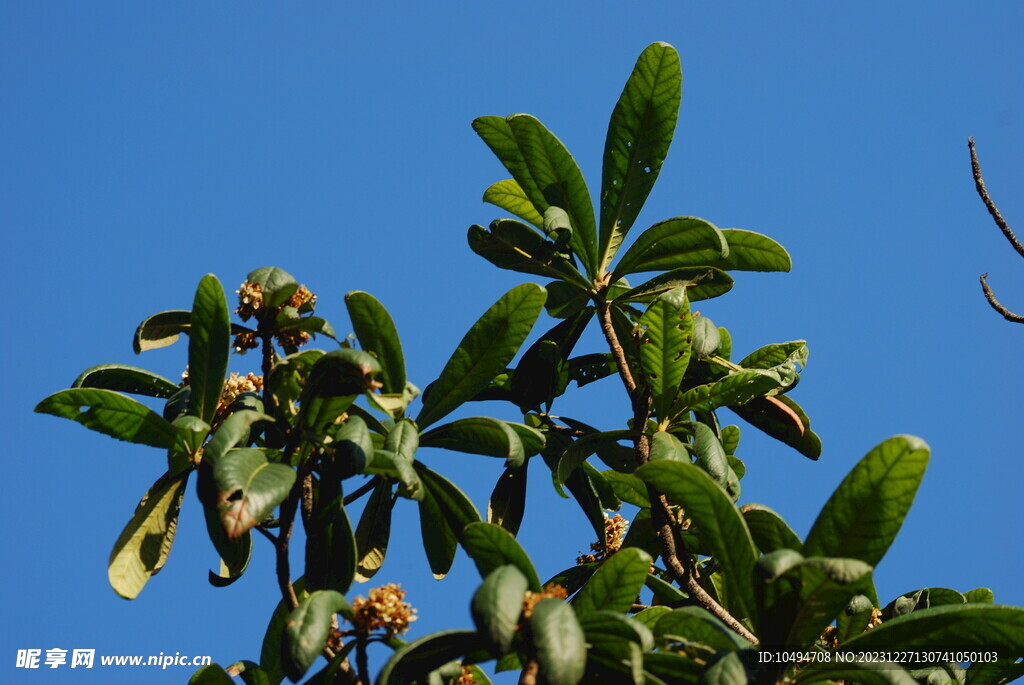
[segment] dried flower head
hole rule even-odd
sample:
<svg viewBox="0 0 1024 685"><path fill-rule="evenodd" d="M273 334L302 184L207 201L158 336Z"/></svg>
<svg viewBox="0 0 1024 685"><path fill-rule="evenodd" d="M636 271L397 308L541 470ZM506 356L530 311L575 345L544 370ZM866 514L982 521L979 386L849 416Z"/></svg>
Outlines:
<svg viewBox="0 0 1024 685"><path fill-rule="evenodd" d="M247 392L260 392L263 387L263 377L248 373L245 377L236 372L232 372L227 380L225 380L220 400L218 406L218 412L222 411L233 404L240 394Z"/></svg>
<svg viewBox="0 0 1024 685"><path fill-rule="evenodd" d="M255 331L247 331L237 334L233 343L233 349L238 354L245 354L248 350L257 348L259 344Z"/></svg>
<svg viewBox="0 0 1024 685"><path fill-rule="evenodd" d="M244 281L236 292L238 295L239 306L235 311L244 322L259 313L262 309L264 304L262 290L260 284Z"/></svg>
<svg viewBox="0 0 1024 685"><path fill-rule="evenodd" d="M284 347L299 347L306 344L311 338L310 334L304 331L292 330L278 331L275 335L278 344Z"/></svg>
<svg viewBox="0 0 1024 685"><path fill-rule="evenodd" d="M315 308L316 296L304 285L300 285L294 294L287 301L286 306L290 306L299 309L308 304L310 309Z"/></svg>
<svg viewBox="0 0 1024 685"><path fill-rule="evenodd" d="M567 599L568 593L565 587L555 583L548 583L540 594L527 590L524 596L522 611L523 617L527 619L531 617L535 606L542 600L548 598Z"/></svg>
<svg viewBox="0 0 1024 685"><path fill-rule="evenodd" d="M477 682L470 668L463 666L462 671L459 678L455 681L455 685L477 685Z"/></svg>
<svg viewBox="0 0 1024 685"><path fill-rule="evenodd" d="M590 547L592 554L581 554L577 559L577 565L598 562L613 554L621 548L629 523L630 522L617 513L611 518L605 512L605 545L598 543L591 543Z"/></svg>
<svg viewBox="0 0 1024 685"><path fill-rule="evenodd" d="M366 633L381 629L385 630L389 636L400 635L408 631L410 622L416 620L416 610L408 603L403 601L406 593L398 584L390 583L368 591L368 598L356 597L352 603L355 616L353 623L357 629Z"/></svg>
<svg viewBox="0 0 1024 685"><path fill-rule="evenodd" d="M883 622L883 613L881 609L876 608L872 608L871 618L870 619L866 629L869 630L879 625Z"/></svg>
<svg viewBox="0 0 1024 685"><path fill-rule="evenodd" d="M189 385L189 369L186 364L186 369L182 372L181 377L181 382L178 387L185 387Z"/></svg>

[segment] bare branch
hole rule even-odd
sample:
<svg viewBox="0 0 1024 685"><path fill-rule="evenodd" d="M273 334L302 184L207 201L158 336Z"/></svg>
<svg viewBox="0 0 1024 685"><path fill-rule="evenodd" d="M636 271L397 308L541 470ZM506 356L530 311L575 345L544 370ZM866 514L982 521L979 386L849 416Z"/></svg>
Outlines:
<svg viewBox="0 0 1024 685"><path fill-rule="evenodd" d="M995 222L1006 238L1020 256L1024 257L1024 246L1018 240L1010 227L1001 215L988 193L981 174L980 164L977 157L973 138L968 138L968 145L970 152L973 175L978 193Z"/></svg>
<svg viewBox="0 0 1024 685"><path fill-rule="evenodd" d="M1024 316L1019 315L1012 312L1005 307L997 300L987 282L987 273L980 276L980 282L985 296L992 308L1010 322L1020 323L1024 323Z"/></svg>

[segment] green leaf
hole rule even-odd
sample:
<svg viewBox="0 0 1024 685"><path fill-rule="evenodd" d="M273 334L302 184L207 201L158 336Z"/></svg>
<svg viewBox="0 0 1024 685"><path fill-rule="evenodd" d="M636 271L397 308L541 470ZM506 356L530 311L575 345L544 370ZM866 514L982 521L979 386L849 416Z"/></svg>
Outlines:
<svg viewBox="0 0 1024 685"><path fill-rule="evenodd" d="M274 421L274 417L255 411L244 410L235 412L228 416L213 434L203 451L203 460L212 466L216 464L228 451L240 443L247 444L249 440L251 425L261 421Z"/></svg>
<svg viewBox="0 0 1024 685"><path fill-rule="evenodd" d="M485 191L482 200L506 210L539 228L543 225L543 218L526 195L521 186L512 178L494 183Z"/></svg>
<svg viewBox="0 0 1024 685"><path fill-rule="evenodd" d="M898 664L881 661L851 661L842 662L811 662L801 669L797 682L802 683L835 682L853 682L868 685L917 685L918 681Z"/></svg>
<svg viewBox="0 0 1024 685"><path fill-rule="evenodd" d="M645 583L646 587L652 591L654 597L664 604L673 605L686 602L689 598L680 589L668 582L652 574L648 574ZM646 517L650 522L650 515Z"/></svg>
<svg viewBox="0 0 1024 685"><path fill-rule="evenodd" d="M441 509L430 488L425 488L421 499L418 504L421 534L424 548L430 568L435 579L442 579L451 568L458 545L458 540Z"/></svg>
<svg viewBox="0 0 1024 685"><path fill-rule="evenodd" d="M605 517L601 501L594 484L588 473L583 469L578 469L565 481L565 485L570 491L594 530L596 539L603 545L605 544Z"/></svg>
<svg viewBox="0 0 1024 685"><path fill-rule="evenodd" d="M585 289L562 280L557 280L549 283L545 286L548 292L548 297L545 303L545 307L549 315L555 318L567 318L577 314L590 304L591 293L589 288Z"/></svg>
<svg viewBox="0 0 1024 685"><path fill-rule="evenodd" d="M266 629L261 647L259 667L267 674L270 685L278 685L285 677L283 669L283 648L285 626L292 612L284 600L280 600L276 604ZM292 583L297 598L300 602L310 594L305 589L304 578L299 578Z"/></svg>
<svg viewBox="0 0 1024 685"><path fill-rule="evenodd" d="M695 433L693 446L696 458L696 464L702 469L719 485L725 488L728 482L729 468L725 451L712 429L703 423L692 423Z"/></svg>
<svg viewBox="0 0 1024 685"><path fill-rule="evenodd" d="M742 418L768 435L792 447L805 456L816 461L821 455L821 439L811 430L810 420L799 405L787 396L776 396L755 399L742 406L729 405L729 408Z"/></svg>
<svg viewBox="0 0 1024 685"><path fill-rule="evenodd" d="M693 354L700 359L704 359L716 353L719 348L721 341L720 331L708 317L694 314L693 319Z"/></svg>
<svg viewBox="0 0 1024 685"><path fill-rule="evenodd" d="M555 398L563 394L569 382L570 366L568 358L593 315L593 309L587 308L555 326L534 343L523 355L512 376L511 388L515 401L524 410L539 409L543 403L550 407Z"/></svg>
<svg viewBox="0 0 1024 685"><path fill-rule="evenodd" d="M967 592L963 595L968 603L983 603L990 604L994 603L994 593L989 588L976 588Z"/></svg>
<svg viewBox="0 0 1024 685"><path fill-rule="evenodd" d="M230 539L238 537L262 521L287 497L296 477L295 471L289 466L269 462L261 449L238 448L228 451L214 467L214 477L218 492L218 505L221 521Z"/></svg>
<svg viewBox="0 0 1024 685"><path fill-rule="evenodd" d="M662 431L657 431L651 439L650 460L655 461L665 459L675 461L690 461L689 453L683 443L672 434Z"/></svg>
<svg viewBox="0 0 1024 685"><path fill-rule="evenodd" d="M292 681L298 682L322 651L327 639L332 617L337 613L350 610L349 603L340 593L332 590L321 590L312 593L301 601L298 606L289 616L285 626L282 650L284 671Z"/></svg>
<svg viewBox="0 0 1024 685"><path fill-rule="evenodd" d="M720 620L702 607L690 606L675 609L659 618L653 628L655 636L660 640L684 641L708 646L716 651L733 651L751 646Z"/></svg>
<svg viewBox="0 0 1024 685"><path fill-rule="evenodd" d="M222 667L215 663L212 663L201 668L192 675L188 681L188 685L234 685L235 681Z"/></svg>
<svg viewBox="0 0 1024 685"><path fill-rule="evenodd" d="M620 500L642 508L651 506L646 486L642 480L631 474L625 474L612 470L604 470L602 474Z"/></svg>
<svg viewBox="0 0 1024 685"><path fill-rule="evenodd" d="M630 430L614 430L586 435L574 441L565 451L558 460L555 471L558 483L565 483L581 464L602 446L617 444L617 440L632 438L635 434Z"/></svg>
<svg viewBox="0 0 1024 685"><path fill-rule="evenodd" d="M228 308L223 288L217 278L210 273L201 279L197 288L193 304L189 334L189 386L192 390L189 405L190 414L212 424L217 412L227 371L231 340L231 331Z"/></svg>
<svg viewBox="0 0 1024 685"><path fill-rule="evenodd" d="M499 525L510 532L513 536L517 534L524 514L527 488L528 461L519 468L506 468L498 480L490 497L487 514L487 522Z"/></svg>
<svg viewBox="0 0 1024 685"><path fill-rule="evenodd" d="M805 340L799 340L782 343L770 344L758 349L739 362L738 366L745 368L756 368L765 369L788 363L797 363L802 367L806 367L809 353Z"/></svg>
<svg viewBox="0 0 1024 685"><path fill-rule="evenodd" d="M374 379L382 369L377 359L368 353L357 350L344 348L329 352L316 359L311 368L300 398L302 425L317 435L322 433L346 411L358 395L373 389L376 383Z"/></svg>
<svg viewBox="0 0 1024 685"><path fill-rule="evenodd" d="M654 637L649 627L632 616L627 616L616 611L599 609L581 616L577 610L577 617L591 648L603 652L610 657L621 651L624 642L629 642L641 647L641 651L648 651L654 648Z"/></svg>
<svg viewBox="0 0 1024 685"><path fill-rule="evenodd" d="M458 420L435 428L422 435L419 443L425 447L433 447L505 459L507 467L514 468L522 465L525 459L525 451L516 431L503 421L487 417L473 417Z"/></svg>
<svg viewBox="0 0 1024 685"><path fill-rule="evenodd" d="M656 223L641 234L618 263L612 277L613 281L628 274L652 271L663 271L683 268L716 265L729 253L729 247L723 232L714 225L700 218L683 216L672 218Z"/></svg>
<svg viewBox="0 0 1024 685"><path fill-rule="evenodd" d="M458 540L462 541L464 528L468 525L480 522L481 518L474 504L460 489L448 480L419 462L415 462L414 466L425 488L431 492L441 511Z"/></svg>
<svg viewBox="0 0 1024 685"><path fill-rule="evenodd" d="M246 569L251 558L252 546L252 537L249 531L234 539L230 539L221 523L217 507L217 493L213 475L213 467L204 453L204 459L197 469L198 475L197 494L202 505L208 535L220 558L218 572L209 571L208 578L210 584L216 587L226 587L239 579Z"/></svg>
<svg viewBox="0 0 1024 685"><path fill-rule="evenodd" d="M608 558L574 599L574 606L579 617L600 609L626 613L631 607L644 583L652 562L652 557L642 550L634 548L623 548Z"/></svg>
<svg viewBox="0 0 1024 685"><path fill-rule="evenodd" d="M749 681L745 666L737 653L731 652L718 659L706 670L701 679L702 685L746 685Z"/></svg>
<svg viewBox="0 0 1024 685"><path fill-rule="evenodd" d="M507 564L512 564L525 576L529 583L529 589L535 592L542 592L540 580L532 563L513 535L503 528L495 524L482 522L467 525L463 531L463 544L467 553L473 560L482 578L486 578L494 569Z"/></svg>
<svg viewBox="0 0 1024 685"><path fill-rule="evenodd" d="M640 347L640 359L645 381L650 391L658 417L664 421L678 391L690 360L694 329L685 287L676 287L655 299L640 319L640 324L644 329Z"/></svg>
<svg viewBox="0 0 1024 685"><path fill-rule="evenodd" d="M569 360L569 379L576 381L579 388L617 373L618 369L613 356L609 353L596 353L579 356Z"/></svg>
<svg viewBox="0 0 1024 685"><path fill-rule="evenodd" d="M287 302L298 289L298 284L290 274L277 267L261 267L249 273L246 278L247 282L255 284L260 286L265 307L276 308Z"/></svg>
<svg viewBox="0 0 1024 685"><path fill-rule="evenodd" d="M710 411L723 406L734 408L744 405L782 387L789 377L781 373L767 372L763 370L745 370L731 373L715 382L696 386L683 393L673 405L670 411L670 416L677 416L686 411L694 410L701 411Z"/></svg>
<svg viewBox="0 0 1024 685"><path fill-rule="evenodd" d="M1024 608L1000 605L980 604L950 604L913 612L887 621L847 641L843 648L850 650L916 650L939 649L974 650L1000 650L1002 657L1021 658L1024 654Z"/></svg>
<svg viewBox="0 0 1024 685"><path fill-rule="evenodd" d="M634 301L639 302L646 302L679 286L686 286L688 299L692 302L717 297L729 291L733 286L733 279L726 272L710 267L685 267L660 274L641 284L628 290L615 298L616 302L622 303Z"/></svg>
<svg viewBox="0 0 1024 685"><path fill-rule="evenodd" d="M392 318L383 305L370 294L362 291L351 291L345 295L345 303L354 329L362 349L375 355L381 364L379 379L383 383L382 392L387 393L404 393L406 384L406 371L403 353L397 329Z"/></svg>
<svg viewBox="0 0 1024 685"><path fill-rule="evenodd" d="M921 440L913 436L896 436L883 442L865 456L842 482L820 513L804 544L804 556L845 557L859 559L873 566L880 561L896 536L911 505L929 460L929 447Z"/></svg>
<svg viewBox="0 0 1024 685"><path fill-rule="evenodd" d="M357 543L342 499L339 495L329 502L317 502L312 519L307 524L307 534L305 550L305 576L309 590L334 590L342 594L348 593L357 571L358 557ZM320 497L324 497L324 491L321 483Z"/></svg>
<svg viewBox="0 0 1024 685"><path fill-rule="evenodd" d="M605 143L602 178L600 244L601 256L598 271L602 273L611 261L646 200L659 174L673 137L681 98L682 76L678 53L667 43L654 43L646 48L639 57L612 114Z"/></svg>
<svg viewBox="0 0 1024 685"><path fill-rule="evenodd" d="M373 577L383 564L390 539L393 506L391 482L385 478L379 478L365 505L356 528L355 537L358 554L357 570L355 579L363 583Z"/></svg>
<svg viewBox="0 0 1024 685"><path fill-rule="evenodd" d="M471 249L499 268L530 274L563 279L587 290L591 288L590 282L582 275L568 258L551 242L528 226L512 219L499 219L492 222L487 230L479 225L472 225L468 231L467 239Z"/></svg>
<svg viewBox="0 0 1024 685"><path fill-rule="evenodd" d="M178 385L161 376L137 367L119 364L105 364L91 367L82 372L72 384L71 388L97 388L161 398L169 398L179 390Z"/></svg>
<svg viewBox="0 0 1024 685"><path fill-rule="evenodd" d="M490 572L474 594L471 605L472 616L478 630L499 655L503 655L510 650L522 609L524 595L528 587L528 582L524 575L513 565L503 565Z"/></svg>
<svg viewBox="0 0 1024 685"><path fill-rule="evenodd" d="M575 685L581 681L586 666L587 656L585 636L572 608L561 600L548 598L537 603L530 618L530 626L541 673L551 685Z"/></svg>
<svg viewBox="0 0 1024 685"><path fill-rule="evenodd" d="M159 572L165 563L173 541L189 471L174 476L167 474L158 479L141 500L132 517L114 545L108 563L108 579L115 592L126 599L135 599L151 576Z"/></svg>
<svg viewBox="0 0 1024 685"><path fill-rule="evenodd" d="M753 586L753 568L758 553L742 516L726 492L698 467L684 462L660 461L641 466L635 474L665 494L671 502L681 505L691 519L721 570L724 579L723 598L725 607L740 619L745 617L756 620Z"/></svg>
<svg viewBox="0 0 1024 685"><path fill-rule="evenodd" d="M534 284L524 284L512 289L489 308L467 333L437 379L423 398L423 407L416 421L423 430L486 387L495 376L504 370L529 333L541 310L546 296L546 290Z"/></svg>
<svg viewBox="0 0 1024 685"><path fill-rule="evenodd" d="M160 312L147 318L138 326L134 336L133 346L136 355L147 350L160 348L174 344L182 332L187 332L191 322L191 312L186 310L170 310L168 311Z"/></svg>
<svg viewBox="0 0 1024 685"><path fill-rule="evenodd" d="M771 272L778 271L787 272L791 269L792 261L787 251L778 243L762 234L740 229L722 229L728 244L728 255L712 265L727 271L750 271Z"/></svg>
<svg viewBox="0 0 1024 685"><path fill-rule="evenodd" d="M765 554L784 548L796 550L801 550L803 545L799 537L775 511L763 505L751 503L743 506L741 511L756 546Z"/></svg>
<svg viewBox="0 0 1024 685"><path fill-rule="evenodd" d="M428 635L403 646L394 653L384 666L376 681L377 685L404 685L408 683L426 683L428 674L447 663L479 648L483 642L475 631L461 630L447 630Z"/></svg>
<svg viewBox="0 0 1024 685"><path fill-rule="evenodd" d="M90 429L124 441L161 448L169 448L174 445L178 437L177 431L170 423L136 400L110 390L86 388L74 388L57 392L41 401L35 408L35 412L48 414L73 420Z"/></svg>

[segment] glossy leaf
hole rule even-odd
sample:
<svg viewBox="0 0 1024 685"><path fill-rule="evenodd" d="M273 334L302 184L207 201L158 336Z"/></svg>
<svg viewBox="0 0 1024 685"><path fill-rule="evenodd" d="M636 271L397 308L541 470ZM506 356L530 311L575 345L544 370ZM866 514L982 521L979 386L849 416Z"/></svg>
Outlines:
<svg viewBox="0 0 1024 685"><path fill-rule="evenodd" d="M468 229L467 239L471 249L499 268L530 274L563 279L589 291L591 285L566 256L559 251L556 245L525 224L511 219L499 219L492 222L487 229L479 225L473 225Z"/></svg>
<svg viewBox="0 0 1024 685"><path fill-rule="evenodd" d="M530 626L541 672L550 685L575 685L581 681L586 665L587 657L585 636L573 610L569 605L558 599L546 598L537 603L530 618Z"/></svg>
<svg viewBox="0 0 1024 685"><path fill-rule="evenodd" d="M227 371L231 340L231 331L228 308L223 288L215 276L208 274L201 279L197 288L193 304L189 334L189 354L188 359L190 396L189 413L211 424L217 412Z"/></svg>
<svg viewBox="0 0 1024 685"><path fill-rule="evenodd" d="M543 225L543 218L526 195L521 186L513 179L507 179L493 184L485 191L482 200L506 210L539 228Z"/></svg>
<svg viewBox="0 0 1024 685"><path fill-rule="evenodd" d="M639 57L612 114L605 143L602 175L599 273L607 267L639 213L659 174L673 137L681 98L682 76L678 53L667 43L654 43L646 48Z"/></svg>
<svg viewBox="0 0 1024 685"><path fill-rule="evenodd" d="M406 372L403 352L396 326L392 318L385 308L378 300L368 293L360 291L351 291L345 295L345 302L353 327L362 349L375 355L381 364L380 378L383 393L404 393L406 384Z"/></svg>
<svg viewBox="0 0 1024 685"><path fill-rule="evenodd" d="M544 289L534 284L524 284L514 288L492 305L467 333L437 379L423 398L423 407L416 421L422 430L446 415L488 385L493 378L505 368L529 333L541 310L546 296Z"/></svg>
<svg viewBox="0 0 1024 685"><path fill-rule="evenodd" d="M294 470L286 465L268 462L266 455L260 449L238 448L228 452L214 467L214 477L218 492L218 508L221 520L229 538L237 538L270 515L273 509L285 499L295 481L296 475Z"/></svg>
<svg viewBox="0 0 1024 685"><path fill-rule="evenodd" d="M680 286L686 286L688 299L692 302L717 297L729 291L733 286L733 279L724 271L710 267L686 267L662 273L639 285L624 292L615 299L616 302L644 302L649 301L662 294Z"/></svg>
<svg viewBox="0 0 1024 685"><path fill-rule="evenodd" d="M74 388L57 392L44 399L35 407L35 411L73 420L90 429L121 440L161 448L170 448L177 441L178 433L171 424L144 405L133 399L111 390L87 388Z"/></svg>
<svg viewBox="0 0 1024 685"><path fill-rule="evenodd" d="M755 544L765 554L784 548L796 550L801 550L803 545L799 537L782 518L779 514L764 505L756 504L747 504L742 507L741 511Z"/></svg>
<svg viewBox="0 0 1024 685"><path fill-rule="evenodd" d="M479 631L499 655L507 653L511 647L523 605L524 594L528 588L528 582L524 575L513 565L505 565L497 568L488 575L474 594L471 605L473 619Z"/></svg>
<svg viewBox="0 0 1024 685"><path fill-rule="evenodd" d="M298 283L289 273L277 267L261 267L249 273L245 279L249 282L260 286L263 297L264 306L274 308L279 307L289 300L298 289Z"/></svg>
<svg viewBox="0 0 1024 685"><path fill-rule="evenodd" d="M841 483L819 515L804 544L804 556L845 557L859 559L873 566L880 561L896 536L911 505L929 460L929 448L925 442L913 436L897 436L883 442L865 456Z"/></svg>
<svg viewBox="0 0 1024 685"><path fill-rule="evenodd" d="M729 405L729 408L749 423L774 438L794 448L801 454L813 460L820 458L822 446L820 438L811 429L810 420L800 406L787 396L776 396L769 398L755 399L742 406Z"/></svg>
<svg viewBox="0 0 1024 685"><path fill-rule="evenodd" d="M405 685L406 683L427 682L427 675L438 668L482 646L481 638L474 631L462 630L447 630L425 636L403 646L394 653L384 666L375 682L379 685Z"/></svg>
<svg viewBox="0 0 1024 685"><path fill-rule="evenodd" d="M424 488L422 499L418 502L421 536L429 566L435 579L442 579L451 568L458 545L458 540L433 494L432 489Z"/></svg>
<svg viewBox="0 0 1024 685"><path fill-rule="evenodd" d="M358 555L357 544L350 521L340 496L328 502L318 501L315 506L313 516L307 524L307 534L305 550L305 576L309 590L334 590L342 594L347 593L357 573ZM321 488L321 498L325 496Z"/></svg>
<svg viewBox="0 0 1024 685"><path fill-rule="evenodd" d="M665 419L676 395L690 360L694 329L685 287L677 287L661 295L652 302L640 320L640 325L644 330L640 346L640 360L645 382L651 394L658 417Z"/></svg>
<svg viewBox="0 0 1024 685"><path fill-rule="evenodd" d="M137 367L119 364L104 364L88 368L77 377L70 387L97 388L161 398L169 398L180 389L178 385L161 376Z"/></svg>
<svg viewBox="0 0 1024 685"><path fill-rule="evenodd" d="M698 467L688 463L669 461L648 463L637 470L636 475L666 495L670 501L683 507L700 533L701 539L710 550L725 579L723 603L735 616L755 619L756 615L753 590L753 567L758 553L742 516L726 492Z"/></svg>
<svg viewBox="0 0 1024 685"><path fill-rule="evenodd" d="M151 576L156 574L164 565L174 539L178 516L189 472L172 476L166 474L156 481L140 502L132 517L116 542L109 558L108 571L109 582L117 594L127 599L135 599Z"/></svg>
<svg viewBox="0 0 1024 685"><path fill-rule="evenodd" d="M494 569L507 564L514 565L528 581L530 590L538 593L542 590L539 577L531 561L513 535L503 528L495 524L482 522L467 525L463 532L463 544L468 554L473 560L481 576L485 579Z"/></svg>
<svg viewBox="0 0 1024 685"><path fill-rule="evenodd" d="M729 478L729 468L724 449L714 431L705 424L697 422L692 425L695 432L693 444L696 464L702 469L719 485L726 488Z"/></svg>
<svg viewBox="0 0 1024 685"><path fill-rule="evenodd" d="M363 583L373 577L383 564L390 539L393 505L391 482L385 478L380 478L368 498L356 528L355 535L356 547L358 552L356 580Z"/></svg>
<svg viewBox="0 0 1024 685"><path fill-rule="evenodd" d="M642 480L631 474L625 474L612 470L607 470L602 472L606 480L613 489L617 497L623 501L642 508L651 506L646 486Z"/></svg>
<svg viewBox="0 0 1024 685"><path fill-rule="evenodd" d="M292 681L297 682L319 656L326 642L331 625L331 619L337 613L351 610L349 604L342 594L332 590L320 590L312 593L301 601L298 606L289 616L285 625L282 649L284 671Z"/></svg>
<svg viewBox="0 0 1024 685"><path fill-rule="evenodd" d="M514 468L522 465L526 456L524 448L516 431L503 421L487 417L464 418L435 428L422 435L420 442L421 446L449 449L456 451L505 459L507 467Z"/></svg>
<svg viewBox="0 0 1024 685"><path fill-rule="evenodd" d="M791 268L792 262L788 253L779 243L761 234L741 229L722 229L729 247L727 256L713 265L724 270L731 270L771 272L775 271L788 272Z"/></svg>
<svg viewBox="0 0 1024 685"><path fill-rule="evenodd" d="M641 234L623 256L614 270L613 281L628 274L652 271L665 271L683 268L716 265L729 253L729 247L723 232L711 223L700 218L683 216L669 219L656 223Z"/></svg>
<svg viewBox="0 0 1024 685"><path fill-rule="evenodd" d="M623 548L607 559L574 599L574 606L578 615L583 616L596 610L606 610L626 613L631 607L644 583L652 562L652 557L642 550L634 548Z"/></svg>
<svg viewBox="0 0 1024 685"><path fill-rule="evenodd" d="M527 486L527 478L529 462L525 462L521 468L506 468L498 480L490 496L487 514L487 522L499 525L510 532L513 536L517 534L522 521L525 509Z"/></svg>

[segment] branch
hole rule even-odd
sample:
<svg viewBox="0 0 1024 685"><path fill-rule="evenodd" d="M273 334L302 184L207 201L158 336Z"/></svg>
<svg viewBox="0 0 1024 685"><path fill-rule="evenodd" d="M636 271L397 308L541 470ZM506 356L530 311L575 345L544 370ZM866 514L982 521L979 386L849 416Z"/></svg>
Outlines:
<svg viewBox="0 0 1024 685"><path fill-rule="evenodd" d="M972 170L977 192L997 225L1011 245L1020 256L1024 257L1024 246L1018 240L1010 227L1001 215L995 204L991 199L988 193L983 180L980 167L976 153L973 138L968 138L968 144L971 158Z"/></svg>
<svg viewBox="0 0 1024 685"><path fill-rule="evenodd" d="M539 670L539 662L535 659L531 659L521 673L518 683L520 685L536 685L537 681L537 677Z"/></svg>
<svg viewBox="0 0 1024 685"><path fill-rule="evenodd" d="M985 296L991 307L1008 321L1018 323L1024 323L1024 316L1015 314L1009 310L998 301L987 282L988 273L980 275L980 282Z"/></svg>
<svg viewBox="0 0 1024 685"><path fill-rule="evenodd" d="M379 480L379 476L375 476L348 495L343 498L343 505L347 506L354 502L373 489L377 484Z"/></svg>

